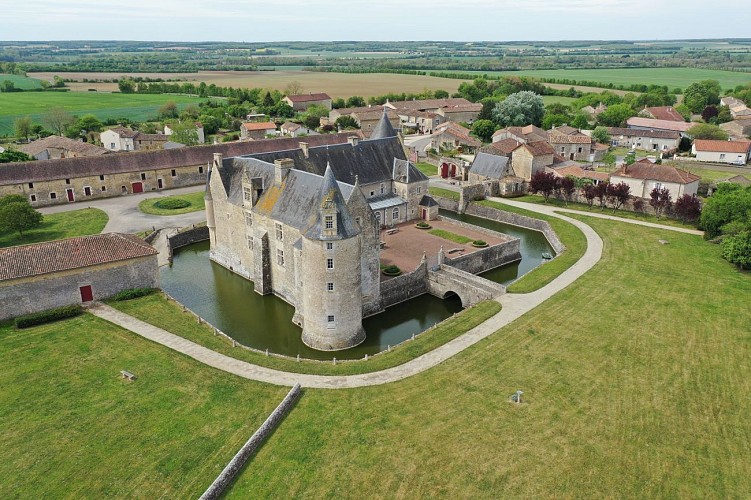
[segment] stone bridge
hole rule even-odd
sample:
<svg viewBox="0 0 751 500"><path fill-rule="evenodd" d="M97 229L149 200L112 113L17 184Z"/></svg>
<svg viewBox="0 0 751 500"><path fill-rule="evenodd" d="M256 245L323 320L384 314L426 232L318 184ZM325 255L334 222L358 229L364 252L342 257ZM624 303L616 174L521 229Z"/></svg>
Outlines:
<svg viewBox="0 0 751 500"><path fill-rule="evenodd" d="M447 265L442 264L434 270L428 270L427 292L440 298L445 298L453 293L459 296L463 307L470 307L484 300L494 299L505 293L505 287L502 285Z"/></svg>

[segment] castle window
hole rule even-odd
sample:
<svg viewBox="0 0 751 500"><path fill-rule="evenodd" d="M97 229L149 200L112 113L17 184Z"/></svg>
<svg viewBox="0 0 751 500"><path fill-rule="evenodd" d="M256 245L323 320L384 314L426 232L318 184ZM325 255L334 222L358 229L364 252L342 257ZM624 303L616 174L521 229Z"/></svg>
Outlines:
<svg viewBox="0 0 751 500"><path fill-rule="evenodd" d="M247 242L248 248L252 250L253 248L254 243L253 238L252 236L247 236Z"/></svg>
<svg viewBox="0 0 751 500"><path fill-rule="evenodd" d="M385 190L385 186L382 182L380 185L380 194L384 194Z"/></svg>
<svg viewBox="0 0 751 500"><path fill-rule="evenodd" d="M277 264L280 266L284 266L284 254L283 250L277 249Z"/></svg>
<svg viewBox="0 0 751 500"><path fill-rule="evenodd" d="M282 226L280 223L276 223L275 225L276 233L276 239L280 241L284 240L283 239L283 231Z"/></svg>
<svg viewBox="0 0 751 500"><path fill-rule="evenodd" d="M327 242L326 245L326 249L329 250L333 250L333 246L334 246L333 242Z"/></svg>
<svg viewBox="0 0 751 500"><path fill-rule="evenodd" d="M399 218L399 210L398 208L394 208L392 212L392 221L397 221Z"/></svg>
<svg viewBox="0 0 751 500"><path fill-rule="evenodd" d="M252 214L247 212L245 214L245 222L247 227L251 227L252 225Z"/></svg>
<svg viewBox="0 0 751 500"><path fill-rule="evenodd" d="M333 229L333 216L329 215L328 215L326 216L325 217L325 228L328 229Z"/></svg>
<svg viewBox="0 0 751 500"><path fill-rule="evenodd" d="M326 263L327 269L334 269L334 259L332 258L327 258Z"/></svg>
<svg viewBox="0 0 751 500"><path fill-rule="evenodd" d="M327 315L327 328L335 328L335 316L333 315Z"/></svg>
<svg viewBox="0 0 751 500"><path fill-rule="evenodd" d="M327 285L327 291L332 292L334 291L334 283L332 282L328 282Z"/></svg>
<svg viewBox="0 0 751 500"><path fill-rule="evenodd" d="M252 202L252 193L250 188L248 187L244 187L243 190L243 197L245 202Z"/></svg>
<svg viewBox="0 0 751 500"><path fill-rule="evenodd" d="M370 197L372 197L376 194L375 193L374 191L370 191Z"/></svg>
<svg viewBox="0 0 751 500"><path fill-rule="evenodd" d="M201 166L199 166L198 169L199 174L202 174L204 171L203 167Z"/></svg>
<svg viewBox="0 0 751 500"><path fill-rule="evenodd" d="M419 194L421 193L422 189L421 187L417 187L416 189L416 193Z"/></svg>

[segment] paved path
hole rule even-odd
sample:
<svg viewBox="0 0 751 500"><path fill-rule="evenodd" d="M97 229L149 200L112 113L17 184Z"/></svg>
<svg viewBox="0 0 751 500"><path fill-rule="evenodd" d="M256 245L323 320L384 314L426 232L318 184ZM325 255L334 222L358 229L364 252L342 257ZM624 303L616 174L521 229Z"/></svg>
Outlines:
<svg viewBox="0 0 751 500"><path fill-rule="evenodd" d="M572 283L595 265L601 259L603 242L593 229L584 223L562 215L551 213L555 217L563 219L579 227L586 236L588 245L583 257L549 284L534 292L527 294L505 294L498 299L503 308L500 312L461 336L419 357L398 366L373 373L343 376L328 376L291 373L258 366L221 354L101 304L93 306L90 310L92 314L130 330L146 338L189 356L205 364L245 378L277 385L290 386L300 383L303 387L335 389L379 385L398 381L417 374L437 365L482 340L539 305ZM529 210L547 213L546 208L532 205Z"/></svg>
<svg viewBox="0 0 751 500"><path fill-rule="evenodd" d="M202 185L189 187L102 199L85 202L79 202L42 208L38 211L44 214L58 213L86 208L97 208L106 212L109 218L108 222L102 232L136 233L154 228L173 227L183 227L205 221L205 210L172 216L162 216L146 214L138 210L138 204L145 199L170 196L203 191Z"/></svg>

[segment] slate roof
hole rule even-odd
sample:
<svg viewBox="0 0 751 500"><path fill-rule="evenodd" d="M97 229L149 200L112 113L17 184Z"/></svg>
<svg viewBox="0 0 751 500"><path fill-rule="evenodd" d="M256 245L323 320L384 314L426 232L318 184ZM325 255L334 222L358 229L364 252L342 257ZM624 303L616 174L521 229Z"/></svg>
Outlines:
<svg viewBox="0 0 751 500"><path fill-rule="evenodd" d="M74 152L86 156L95 156L107 154L108 150L98 146L78 140L71 139L64 137L53 135L48 137L36 140L28 144L20 146L19 150L31 156L35 156L48 149L61 149Z"/></svg>
<svg viewBox="0 0 751 500"><path fill-rule="evenodd" d="M396 131L392 125L387 112L385 108L378 123L371 132L370 139L380 139L394 137L398 135Z"/></svg>
<svg viewBox="0 0 751 500"><path fill-rule="evenodd" d="M295 103L307 102L316 101L330 100L331 98L328 94L324 93L309 93L311 94L306 94L286 96L289 100Z"/></svg>
<svg viewBox="0 0 751 500"><path fill-rule="evenodd" d="M697 139L694 143L695 151L714 152L737 153L748 153L751 148L751 141L734 141L712 140L703 140Z"/></svg>
<svg viewBox="0 0 751 500"><path fill-rule="evenodd" d="M379 195L375 197L368 199L368 203L372 210L377 210L389 208L399 206L407 203L404 199L392 193L386 193L388 194Z"/></svg>
<svg viewBox="0 0 751 500"><path fill-rule="evenodd" d="M505 156L495 155L481 152L476 155L468 173L496 179L500 179L504 176L509 162L509 158Z"/></svg>
<svg viewBox="0 0 751 500"><path fill-rule="evenodd" d="M438 203L429 195L424 195L421 199L418 205L421 206L431 207L434 206L438 206Z"/></svg>
<svg viewBox="0 0 751 500"><path fill-rule="evenodd" d="M415 167L415 165L407 160L395 158L392 173L392 179L399 182L406 183L411 183L421 181L427 181L428 178L425 174Z"/></svg>
<svg viewBox="0 0 751 500"><path fill-rule="evenodd" d="M674 167L660 164L654 164L647 160L641 160L630 165L621 167L613 173L611 177L623 177L646 180L652 180L683 184L688 184L699 180L701 177L691 173Z"/></svg>
<svg viewBox="0 0 751 500"><path fill-rule="evenodd" d="M134 235L115 233L100 234L0 249L0 281L22 278L76 269L96 265L154 255L158 253L153 247Z"/></svg>
<svg viewBox="0 0 751 500"><path fill-rule="evenodd" d="M631 129L629 128L609 127L608 131L611 136L638 137L668 139L679 139L680 135L677 131L657 130Z"/></svg>
<svg viewBox="0 0 751 500"><path fill-rule="evenodd" d="M360 233L359 225L355 223L347 207L342 193L336 180L332 169L328 165L320 184L319 195L314 206L310 207L314 217L314 222L307 229L305 234L309 239L318 240L338 240L350 238ZM319 209L325 206L336 208L337 223L336 224L336 236L330 236L322 234L325 231L323 218L324 216Z"/></svg>
<svg viewBox="0 0 751 500"><path fill-rule="evenodd" d="M205 165L213 162L213 153L222 153L224 157L231 157L271 151L287 150L299 147L302 138L277 138L254 141L246 141L197 146L166 150L113 153L94 157L83 157L38 161L8 163L0 165L0 185L10 185L31 182L39 182L52 180L133 172L143 172L196 165ZM353 135L353 131L339 134L324 134L306 137L304 141L312 147L333 144L346 144L349 136ZM389 168L392 164L393 156L388 162Z"/></svg>

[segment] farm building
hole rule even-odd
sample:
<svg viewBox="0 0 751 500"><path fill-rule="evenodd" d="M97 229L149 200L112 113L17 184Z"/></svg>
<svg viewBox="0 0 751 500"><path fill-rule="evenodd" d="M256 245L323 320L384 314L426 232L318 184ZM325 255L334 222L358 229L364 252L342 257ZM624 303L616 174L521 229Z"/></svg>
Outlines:
<svg viewBox="0 0 751 500"><path fill-rule="evenodd" d="M282 99L285 102L296 111L306 111L310 106L315 105L322 106L330 110L332 109L332 99L327 93L310 93L309 94L305 94L286 96Z"/></svg>
<svg viewBox="0 0 751 500"><path fill-rule="evenodd" d="M626 147L630 149L634 149L657 152L667 152L677 150L679 145L681 136L679 132L675 131L638 129L630 128L611 127L607 129L611 137L611 145L617 147Z"/></svg>
<svg viewBox="0 0 751 500"><path fill-rule="evenodd" d="M751 141L740 140L736 141L708 140L696 140L692 147L692 153L696 155L696 159L700 161L725 163L744 166L749 160L751 152Z"/></svg>
<svg viewBox="0 0 751 500"><path fill-rule="evenodd" d="M614 184L624 182L630 186L632 196L644 198L649 198L653 188L667 188L674 200L685 194L697 194L700 177L687 171L670 166L652 163L649 159L642 159L630 165L624 165L610 176L610 182Z"/></svg>
<svg viewBox="0 0 751 500"><path fill-rule="evenodd" d="M80 157L89 156L99 156L108 153L108 150L90 143L59 136L52 135L45 138L39 139L19 147L20 151L39 160L43 160Z"/></svg>
<svg viewBox="0 0 751 500"><path fill-rule="evenodd" d="M0 320L63 306L85 303L109 297L123 290L134 288L158 288L157 250L134 235L109 233L0 249Z"/></svg>

